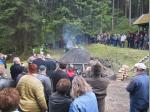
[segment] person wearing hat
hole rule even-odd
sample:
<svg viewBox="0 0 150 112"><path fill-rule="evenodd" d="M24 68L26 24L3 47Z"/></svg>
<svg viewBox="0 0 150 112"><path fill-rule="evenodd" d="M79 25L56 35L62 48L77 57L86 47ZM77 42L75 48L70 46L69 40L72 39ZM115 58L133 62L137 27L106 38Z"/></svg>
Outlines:
<svg viewBox="0 0 150 112"><path fill-rule="evenodd" d="M126 88L130 95L130 112L147 112L149 107L149 78L145 71L146 69L146 65L143 63L138 63L136 64L135 65L135 70L136 74L132 79L127 87L128 88Z"/></svg>
<svg viewBox="0 0 150 112"><path fill-rule="evenodd" d="M37 77L42 83L44 88L45 98L48 105L49 96L52 94L52 83L50 79L47 75L46 72L46 68L47 70L46 66L42 65L39 67L39 75L38 73Z"/></svg>

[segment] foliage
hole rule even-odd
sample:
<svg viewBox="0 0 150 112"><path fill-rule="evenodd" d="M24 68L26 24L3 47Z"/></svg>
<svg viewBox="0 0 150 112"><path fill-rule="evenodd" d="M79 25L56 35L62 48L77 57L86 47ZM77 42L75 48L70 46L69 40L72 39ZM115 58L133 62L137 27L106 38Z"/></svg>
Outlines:
<svg viewBox="0 0 150 112"><path fill-rule="evenodd" d="M41 20L40 11L38 10L39 6L36 0L11 0L13 1L7 0L0 0L0 37L2 41L0 41L0 43L3 47L0 48L2 51L7 49L9 51L8 49L12 49L12 51L16 51L18 54L23 53L28 51L28 48L33 47L31 46L35 44L38 42L36 41L40 39L41 27L40 29L41 24ZM4 43L2 42L5 41Z"/></svg>
<svg viewBox="0 0 150 112"><path fill-rule="evenodd" d="M138 28L139 27L135 25L129 26L128 21L128 19L126 17L122 17L118 19L117 23L113 32L120 33L128 34L130 32L136 32Z"/></svg>
<svg viewBox="0 0 150 112"><path fill-rule="evenodd" d="M101 32L111 31L112 9L112 0L0 0L0 48L1 52L7 52L5 53L15 52L18 54L25 54L33 48L38 47L47 43L54 43L61 40L63 36L63 29L65 25L69 25L74 27L78 27L81 31L80 32L90 35L95 35ZM130 28L128 25L128 21L126 17L125 10L124 8L128 8L130 6L125 4L128 0L116 0L115 3L115 27L114 32L123 33L130 31L135 31L136 27L131 26ZM143 6L140 5L139 0L132 0L132 14L135 17L139 16L139 12L134 9L141 8L145 6L147 7L142 9L144 10L147 9L148 0L144 0Z"/></svg>
<svg viewBox="0 0 150 112"><path fill-rule="evenodd" d="M110 0L103 0L99 1L95 0L68 0L60 1L62 2L55 0L57 1L50 2L50 7L46 8L48 9L48 13L45 15L47 18L48 23L46 26L46 32L55 32L54 35L54 39L58 40L60 39L55 37L61 37L62 35L62 27L63 29L64 25L69 24L71 25L80 27L81 31L82 32L87 33L92 35L97 34L99 33L101 29L106 30L110 29L110 24L111 20L109 4L110 6Z"/></svg>

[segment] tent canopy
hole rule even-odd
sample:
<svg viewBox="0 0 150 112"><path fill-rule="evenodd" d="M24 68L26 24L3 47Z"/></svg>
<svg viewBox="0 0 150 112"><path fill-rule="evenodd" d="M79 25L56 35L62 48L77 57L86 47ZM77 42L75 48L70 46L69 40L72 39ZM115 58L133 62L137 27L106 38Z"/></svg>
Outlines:
<svg viewBox="0 0 150 112"><path fill-rule="evenodd" d="M150 14L142 14L138 19L133 22L134 25L137 25L149 23L150 16L148 15Z"/></svg>
<svg viewBox="0 0 150 112"><path fill-rule="evenodd" d="M61 57L59 61L62 62L66 63L67 64L88 64L90 60L90 54L84 49L76 48L74 48L70 50Z"/></svg>

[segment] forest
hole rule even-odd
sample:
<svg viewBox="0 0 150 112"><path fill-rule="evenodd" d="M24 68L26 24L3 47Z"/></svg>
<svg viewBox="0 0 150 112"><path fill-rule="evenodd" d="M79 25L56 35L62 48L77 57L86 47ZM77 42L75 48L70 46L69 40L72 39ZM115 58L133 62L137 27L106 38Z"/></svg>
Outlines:
<svg viewBox="0 0 150 112"><path fill-rule="evenodd" d="M126 33L130 31L137 31L137 27L129 24L129 18L133 21L137 18L144 13L148 13L149 7L149 0L0 0L0 51L4 53L10 53L14 52L19 55L29 53L33 48L42 46L44 43L49 42L53 43L54 42L61 39L63 35L63 30L66 25L80 30L80 32L93 36L97 35L99 32ZM129 12L131 12L131 17L129 17Z"/></svg>

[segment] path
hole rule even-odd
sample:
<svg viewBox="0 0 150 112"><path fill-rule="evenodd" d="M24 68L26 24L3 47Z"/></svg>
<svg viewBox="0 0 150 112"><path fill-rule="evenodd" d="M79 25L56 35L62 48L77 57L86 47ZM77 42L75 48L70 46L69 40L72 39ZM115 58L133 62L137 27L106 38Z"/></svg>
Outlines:
<svg viewBox="0 0 150 112"><path fill-rule="evenodd" d="M107 97L106 98L106 104L105 102L106 106L106 112L129 112L129 96L126 90L125 89L129 81L124 81L126 82L122 81L111 81L109 85L107 93L108 93Z"/></svg>

